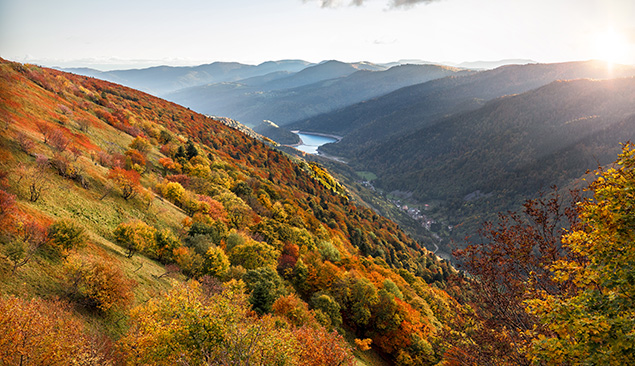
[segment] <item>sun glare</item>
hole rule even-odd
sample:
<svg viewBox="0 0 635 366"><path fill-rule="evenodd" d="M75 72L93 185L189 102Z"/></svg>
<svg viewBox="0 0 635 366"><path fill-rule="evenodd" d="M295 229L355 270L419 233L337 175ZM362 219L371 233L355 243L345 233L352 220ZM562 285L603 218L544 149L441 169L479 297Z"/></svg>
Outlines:
<svg viewBox="0 0 635 366"><path fill-rule="evenodd" d="M608 29L595 35L595 46L596 58L612 63L617 63L624 62L627 57L629 44L628 40L624 35L612 29Z"/></svg>

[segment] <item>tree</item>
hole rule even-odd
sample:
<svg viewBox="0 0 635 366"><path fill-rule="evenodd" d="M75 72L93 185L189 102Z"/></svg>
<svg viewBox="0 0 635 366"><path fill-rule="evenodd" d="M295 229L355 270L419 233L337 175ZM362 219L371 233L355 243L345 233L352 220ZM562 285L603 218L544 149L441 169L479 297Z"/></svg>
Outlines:
<svg viewBox="0 0 635 366"><path fill-rule="evenodd" d="M192 141L190 140L188 140L186 150L185 152L188 160L192 159L193 157L198 156L199 153L196 147Z"/></svg>
<svg viewBox="0 0 635 366"><path fill-rule="evenodd" d="M564 246L575 255L587 259L582 261L563 258L551 265L554 280L560 284L572 281L578 287L574 292L557 293L541 292L540 297L528 301L530 313L538 316L542 324L553 333L545 335L536 335L531 353L533 362L543 362L549 365L572 364L623 365L632 363L635 358L635 340L632 333L635 327L635 234L635 150L633 145L626 144L613 168L596 170L597 179L588 188L593 192L593 198L585 200L580 207L580 218L582 225L563 235Z"/></svg>
<svg viewBox="0 0 635 366"><path fill-rule="evenodd" d="M339 251L330 241L321 241L318 245L319 252L324 260L328 260L334 263L340 262L341 256Z"/></svg>
<svg viewBox="0 0 635 366"><path fill-rule="evenodd" d="M126 160L125 165L126 169L132 170L137 172L141 174L145 172L147 163L146 158L140 151L134 149L130 149L125 152Z"/></svg>
<svg viewBox="0 0 635 366"><path fill-rule="evenodd" d="M342 323L342 318L340 312L340 305L332 297L327 294L321 293L315 293L311 299L311 304L314 309L320 311L328 317L329 323L326 327L336 329L340 327Z"/></svg>
<svg viewBox="0 0 635 366"><path fill-rule="evenodd" d="M316 326L316 321L312 311L309 310L308 305L294 294L280 297L272 304L272 313L278 316L283 317L293 326L300 327L305 325L310 326Z"/></svg>
<svg viewBox="0 0 635 366"><path fill-rule="evenodd" d="M277 298L283 295L285 291L283 285L282 280L273 268L267 266L247 271L244 280L248 289L251 290L249 301L252 305L253 310L260 314L269 313L271 310L273 305Z"/></svg>
<svg viewBox="0 0 635 366"><path fill-rule="evenodd" d="M129 144L128 148L133 149L145 154L145 153L149 152L152 147L151 143L144 137L142 136L138 136Z"/></svg>
<svg viewBox="0 0 635 366"><path fill-rule="evenodd" d="M38 221L31 219L21 219L14 222L15 228L15 232L10 235L9 243L3 249L5 255L12 263L12 273L16 273L17 269L25 265L38 253L44 248L48 241L47 228Z"/></svg>
<svg viewBox="0 0 635 366"><path fill-rule="evenodd" d="M89 339L84 332L84 324L72 314L67 305L59 301L47 301L40 299L25 300L11 296L0 296L0 356L0 365L108 365L112 363L93 350Z"/></svg>
<svg viewBox="0 0 635 366"><path fill-rule="evenodd" d="M221 248L216 246L211 246L205 255L204 260L203 267L204 267L203 271L206 273L218 278L224 278L230 266L229 260L225 253Z"/></svg>
<svg viewBox="0 0 635 366"><path fill-rule="evenodd" d="M140 176L138 172L131 170L127 170L117 167L115 167L110 170L108 177L110 179L118 186L121 191L122 197L126 200L133 198L138 192L140 185Z"/></svg>
<svg viewBox="0 0 635 366"><path fill-rule="evenodd" d="M71 143L71 139L67 137L63 130L58 128L59 129L54 129L48 138L51 144L57 151L61 152L65 151L70 144Z"/></svg>
<svg viewBox="0 0 635 366"><path fill-rule="evenodd" d="M571 280L560 283L552 280L550 265L566 258L574 259L573 255L566 247L562 247L561 238L566 229L577 226L577 214L575 203L579 199L575 192L566 200L555 190L550 194L526 202L522 213L500 214L498 224L486 222L481 230L482 240L454 253L461 265L473 278L468 279L456 277L468 298L470 308L465 308L453 321L456 333L446 338L452 351L450 358L467 365L493 365L504 364L527 365L532 363L526 356L534 336L550 334L549 330L540 325L536 316L527 313L525 301L537 297L539 293L562 294L572 290Z"/></svg>
<svg viewBox="0 0 635 366"><path fill-rule="evenodd" d="M41 196L43 192L49 188L49 178L46 171L49 165L49 158L38 153L34 164L26 166L20 165L18 168L18 173L19 177L17 183L20 184L24 178L24 184L28 191L28 197L31 202L37 202Z"/></svg>
<svg viewBox="0 0 635 366"><path fill-rule="evenodd" d="M134 220L126 223L122 223L114 230L115 242L119 245L127 250L127 257L130 258L137 252L141 252L149 248L154 247L156 229L153 227L140 220Z"/></svg>
<svg viewBox="0 0 635 366"><path fill-rule="evenodd" d="M299 349L301 350L300 357L302 361L302 365L311 366L333 365L350 366L356 365L355 359L349 346L341 335L334 331L328 332L323 328L313 328L308 326L304 326L294 331L294 335L299 343Z"/></svg>
<svg viewBox="0 0 635 366"><path fill-rule="evenodd" d="M238 245L232 248L229 253L229 259L233 265L240 265L249 270L265 266L275 268L277 263L277 259L279 255L278 251L268 244L249 239L246 243Z"/></svg>
<svg viewBox="0 0 635 366"><path fill-rule="evenodd" d="M164 263L170 262L174 259L173 254L174 250L180 247L181 243L171 230L167 229L155 231L155 244L152 250L152 256L158 259Z"/></svg>
<svg viewBox="0 0 635 366"><path fill-rule="evenodd" d="M371 319L373 309L379 300L377 293L377 289L374 284L364 277L360 277L353 273L348 273L345 277L341 279L334 285L337 293L338 302L344 306L349 319L359 328L363 328L368 325Z"/></svg>
<svg viewBox="0 0 635 366"><path fill-rule="evenodd" d="M301 259L298 259L293 269L292 275L292 281L297 290L301 292L301 293L305 293L309 291L309 286L307 281L309 272L308 268Z"/></svg>
<svg viewBox="0 0 635 366"><path fill-rule="evenodd" d="M168 182L161 187L162 195L171 202L178 203L185 192L185 190L182 185L177 182Z"/></svg>
<svg viewBox="0 0 635 366"><path fill-rule="evenodd" d="M49 139L53 131L53 129L50 125L49 123L42 122L38 122L40 123L37 123L37 127L38 131L42 134L43 138L43 141L45 144L48 143L48 139Z"/></svg>
<svg viewBox="0 0 635 366"><path fill-rule="evenodd" d="M235 281L220 293L205 295L197 281L191 281L185 284L178 285L166 295L153 298L131 311L130 330L119 342L121 350L131 364L175 365L179 364L198 365L299 365L303 362L298 356L300 351L292 333L285 329L276 327L273 319L269 317L260 318L251 316L242 288Z"/></svg>
<svg viewBox="0 0 635 366"><path fill-rule="evenodd" d="M186 247L179 247L173 251L174 260L179 267L183 272L185 274L192 278L194 278L202 274L202 270L204 259L200 254L196 253L193 249Z"/></svg>

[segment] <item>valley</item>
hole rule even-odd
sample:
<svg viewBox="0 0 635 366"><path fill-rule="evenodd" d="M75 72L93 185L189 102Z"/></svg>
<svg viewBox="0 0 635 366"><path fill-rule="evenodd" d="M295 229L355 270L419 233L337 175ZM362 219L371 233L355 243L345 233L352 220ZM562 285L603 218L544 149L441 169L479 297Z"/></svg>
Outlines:
<svg viewBox="0 0 635 366"><path fill-rule="evenodd" d="M469 350L474 366L492 358L511 365L531 352L550 357L534 340L555 336L551 329L538 327L549 313L528 314L524 296L540 305L544 295L523 278L527 265L554 294L575 302L583 288L553 280L551 266L566 261L573 269L598 253L575 249L585 257L574 257L562 241L578 245L578 219L596 226L596 203L612 199L615 187L629 195L633 150L627 142L635 135L635 67L613 67L610 76L600 62L512 65L480 71L434 65L394 66L330 61L314 65L297 61L267 64L271 67L297 67L296 71L225 64L221 76L206 75L207 80L228 80L201 86L214 92L207 95L191 84L169 95L198 95L197 104L185 107L130 88L89 77L3 60L0 65L3 135L0 141L0 221L1 308L14 307L20 317L31 312L51 323L76 324L71 327L28 328L25 337L49 342L41 356L75 360L93 353L97 364L160 364L197 361L209 356L222 364L234 364L244 356L236 336L249 340L248 350L263 364L306 365L355 365L438 365L463 359ZM161 68L150 72L154 85L172 85L190 71ZM209 112L237 107L250 123ZM345 99L342 95L382 80L391 80L373 92L365 91ZM0 354L0 361L37 353L26 346L15 354ZM76 347L55 351L65 336L81 340ZM612 208L598 213L622 212L629 223L630 208L609 202ZM595 170L586 200L568 189L585 188ZM12 325L3 331L17 340L10 316L0 323ZM210 102L210 95L225 95L224 107ZM510 324L522 316L527 324L510 332ZM393 82L406 68L410 82ZM523 343L523 349L510 352L507 345ZM490 334L503 338L491 348ZM184 341L193 334L201 340L195 343ZM172 75L159 82L156 72ZM163 347L175 344L186 353ZM63 318L47 318L47 314L63 314Z"/></svg>
<svg viewBox="0 0 635 366"><path fill-rule="evenodd" d="M434 233L441 240L444 253L450 253L450 243L465 244L465 238L473 235L483 221L495 219L498 212L519 209L523 201L552 186L573 187L580 173L606 163L616 154L622 138L612 132L610 125L627 116L605 116L609 109L577 113L570 110L554 125L546 128L559 130L584 128L586 122L604 124L600 131L565 132L566 138L578 136L578 144L601 132L603 140L584 147L585 152L565 152L570 147L539 147L544 129L530 120L541 123L542 115L531 116L535 110L561 108L544 104L561 98L563 103L581 103L577 100L566 100L576 90L566 91L566 80L628 78L635 75L633 66L609 66L599 61L544 64L502 65L492 69L476 70L428 64L398 64L347 63L331 60L315 64L294 60L264 63L256 66L217 63L205 65L207 74L195 84L178 90L179 80L204 67L167 69L165 80L171 80L172 91L158 93L197 111L230 117L283 145L298 146L305 152L319 154L350 165L355 170L368 170L378 176L373 184L383 192L404 191L412 193L412 203L431 201L437 202L433 220L446 229ZM560 94L557 98L528 101L523 115L509 107L507 116L486 116L486 110L509 104L535 90ZM152 90L152 84L144 84L152 70L118 71L110 75L128 75L128 84L142 89ZM336 144L323 141L301 145L297 135L290 132L298 130L339 137ZM557 165L561 172L533 177L532 170L542 170L541 161ZM497 124L499 128L486 138L482 131ZM512 127L510 122L524 118L526 123ZM517 140L517 136L534 134L531 140ZM471 199L464 199L474 192L486 192ZM484 119L503 118L488 125ZM492 154L476 156L477 152L490 150ZM491 148L476 146L487 140ZM629 126L625 119L617 125ZM577 155L576 161L571 160L572 154ZM506 139L516 144L514 148ZM607 118L613 122L601 122Z"/></svg>
<svg viewBox="0 0 635 366"><path fill-rule="evenodd" d="M433 0L43 1L1 0L0 5L0 365L49 366L563 366L633 365L635 357L635 0Z"/></svg>

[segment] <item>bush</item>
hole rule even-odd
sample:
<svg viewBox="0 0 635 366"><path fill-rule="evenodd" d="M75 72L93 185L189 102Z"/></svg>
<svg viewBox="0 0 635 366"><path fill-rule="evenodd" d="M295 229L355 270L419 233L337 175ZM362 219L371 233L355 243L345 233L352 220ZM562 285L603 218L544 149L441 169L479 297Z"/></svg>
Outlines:
<svg viewBox="0 0 635 366"><path fill-rule="evenodd" d="M108 258L91 256L87 257L73 256L67 260L65 266L67 278L75 295L80 297L90 307L95 307L102 311L106 312L114 308L124 309L129 305L133 297L132 291L133 283L131 280L127 279L118 265Z"/></svg>
<svg viewBox="0 0 635 366"><path fill-rule="evenodd" d="M67 255L72 250L85 245L87 238L84 228L73 221L69 219L60 219L51 225L48 230L48 236L53 246L65 255Z"/></svg>
<svg viewBox="0 0 635 366"><path fill-rule="evenodd" d="M154 248L156 243L155 238L156 229L153 227L140 220L134 220L127 223L122 223L114 230L115 240L116 243L126 249L128 258L130 258L137 252L142 252Z"/></svg>
<svg viewBox="0 0 635 366"><path fill-rule="evenodd" d="M228 258L224 251L218 247L214 246L209 248L209 249L205 255L205 257L203 265L205 273L221 279L225 277L230 266L230 263Z"/></svg>

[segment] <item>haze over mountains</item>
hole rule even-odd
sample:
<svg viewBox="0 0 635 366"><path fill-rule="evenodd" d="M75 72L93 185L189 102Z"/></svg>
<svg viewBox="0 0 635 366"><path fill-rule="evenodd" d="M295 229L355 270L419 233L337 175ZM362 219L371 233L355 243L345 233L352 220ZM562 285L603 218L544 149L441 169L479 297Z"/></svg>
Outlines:
<svg viewBox="0 0 635 366"><path fill-rule="evenodd" d="M329 62L308 68L294 75L260 84L226 83L195 87L169 94L167 98L178 103L188 106L203 113L215 113L228 115L248 125L255 125L264 119L271 120L280 126L302 119L324 113L391 92L402 87L458 73L460 69L433 65L402 65L383 70L358 69L347 64L335 61Z"/></svg>
<svg viewBox="0 0 635 366"><path fill-rule="evenodd" d="M250 126L256 126L266 119L282 125L379 96L403 87L450 75L461 71L453 67L433 65L404 65L399 62L388 65L382 65L365 62L348 63L332 60L314 64L302 61L287 60L266 62L256 66L233 63L220 62L194 67L171 67L163 66L137 70L119 70L104 72L88 69L68 69L64 70L122 84L163 97L203 113L230 117Z"/></svg>
<svg viewBox="0 0 635 366"><path fill-rule="evenodd" d="M297 144L298 138L288 130L298 130L343 136L340 142L320 147L320 151L346 160L355 170L372 172L377 175L374 185L388 192L398 190L409 194L413 202L438 201L444 222L473 230L483 217L490 217L497 211L515 208L524 199L554 184L566 185L587 170L612 160L620 144L634 136L629 123L633 111L629 81L607 83L584 81L579 79L613 79L635 76L635 68L596 61L538 64L526 60L462 63L463 68L426 64L418 59L386 64L348 63L332 60L316 64L299 61L269 62L254 66L231 63L215 63L192 68L158 68L109 72L95 76L117 78L131 86L154 93L162 93L168 99L202 113L230 117L283 144ZM487 198L474 203L474 191ZM502 63L516 63L486 70L478 69L495 67Z"/></svg>
<svg viewBox="0 0 635 366"><path fill-rule="evenodd" d="M299 60L284 60L282 61L270 61L262 63L256 66L243 64L235 62L218 62L192 67L185 66L181 67L161 66L139 69L103 71L87 68L73 68L62 70L82 75L90 76L128 86L156 95L160 95L187 87L209 83L232 81L273 73L291 73L301 71L311 63Z"/></svg>

